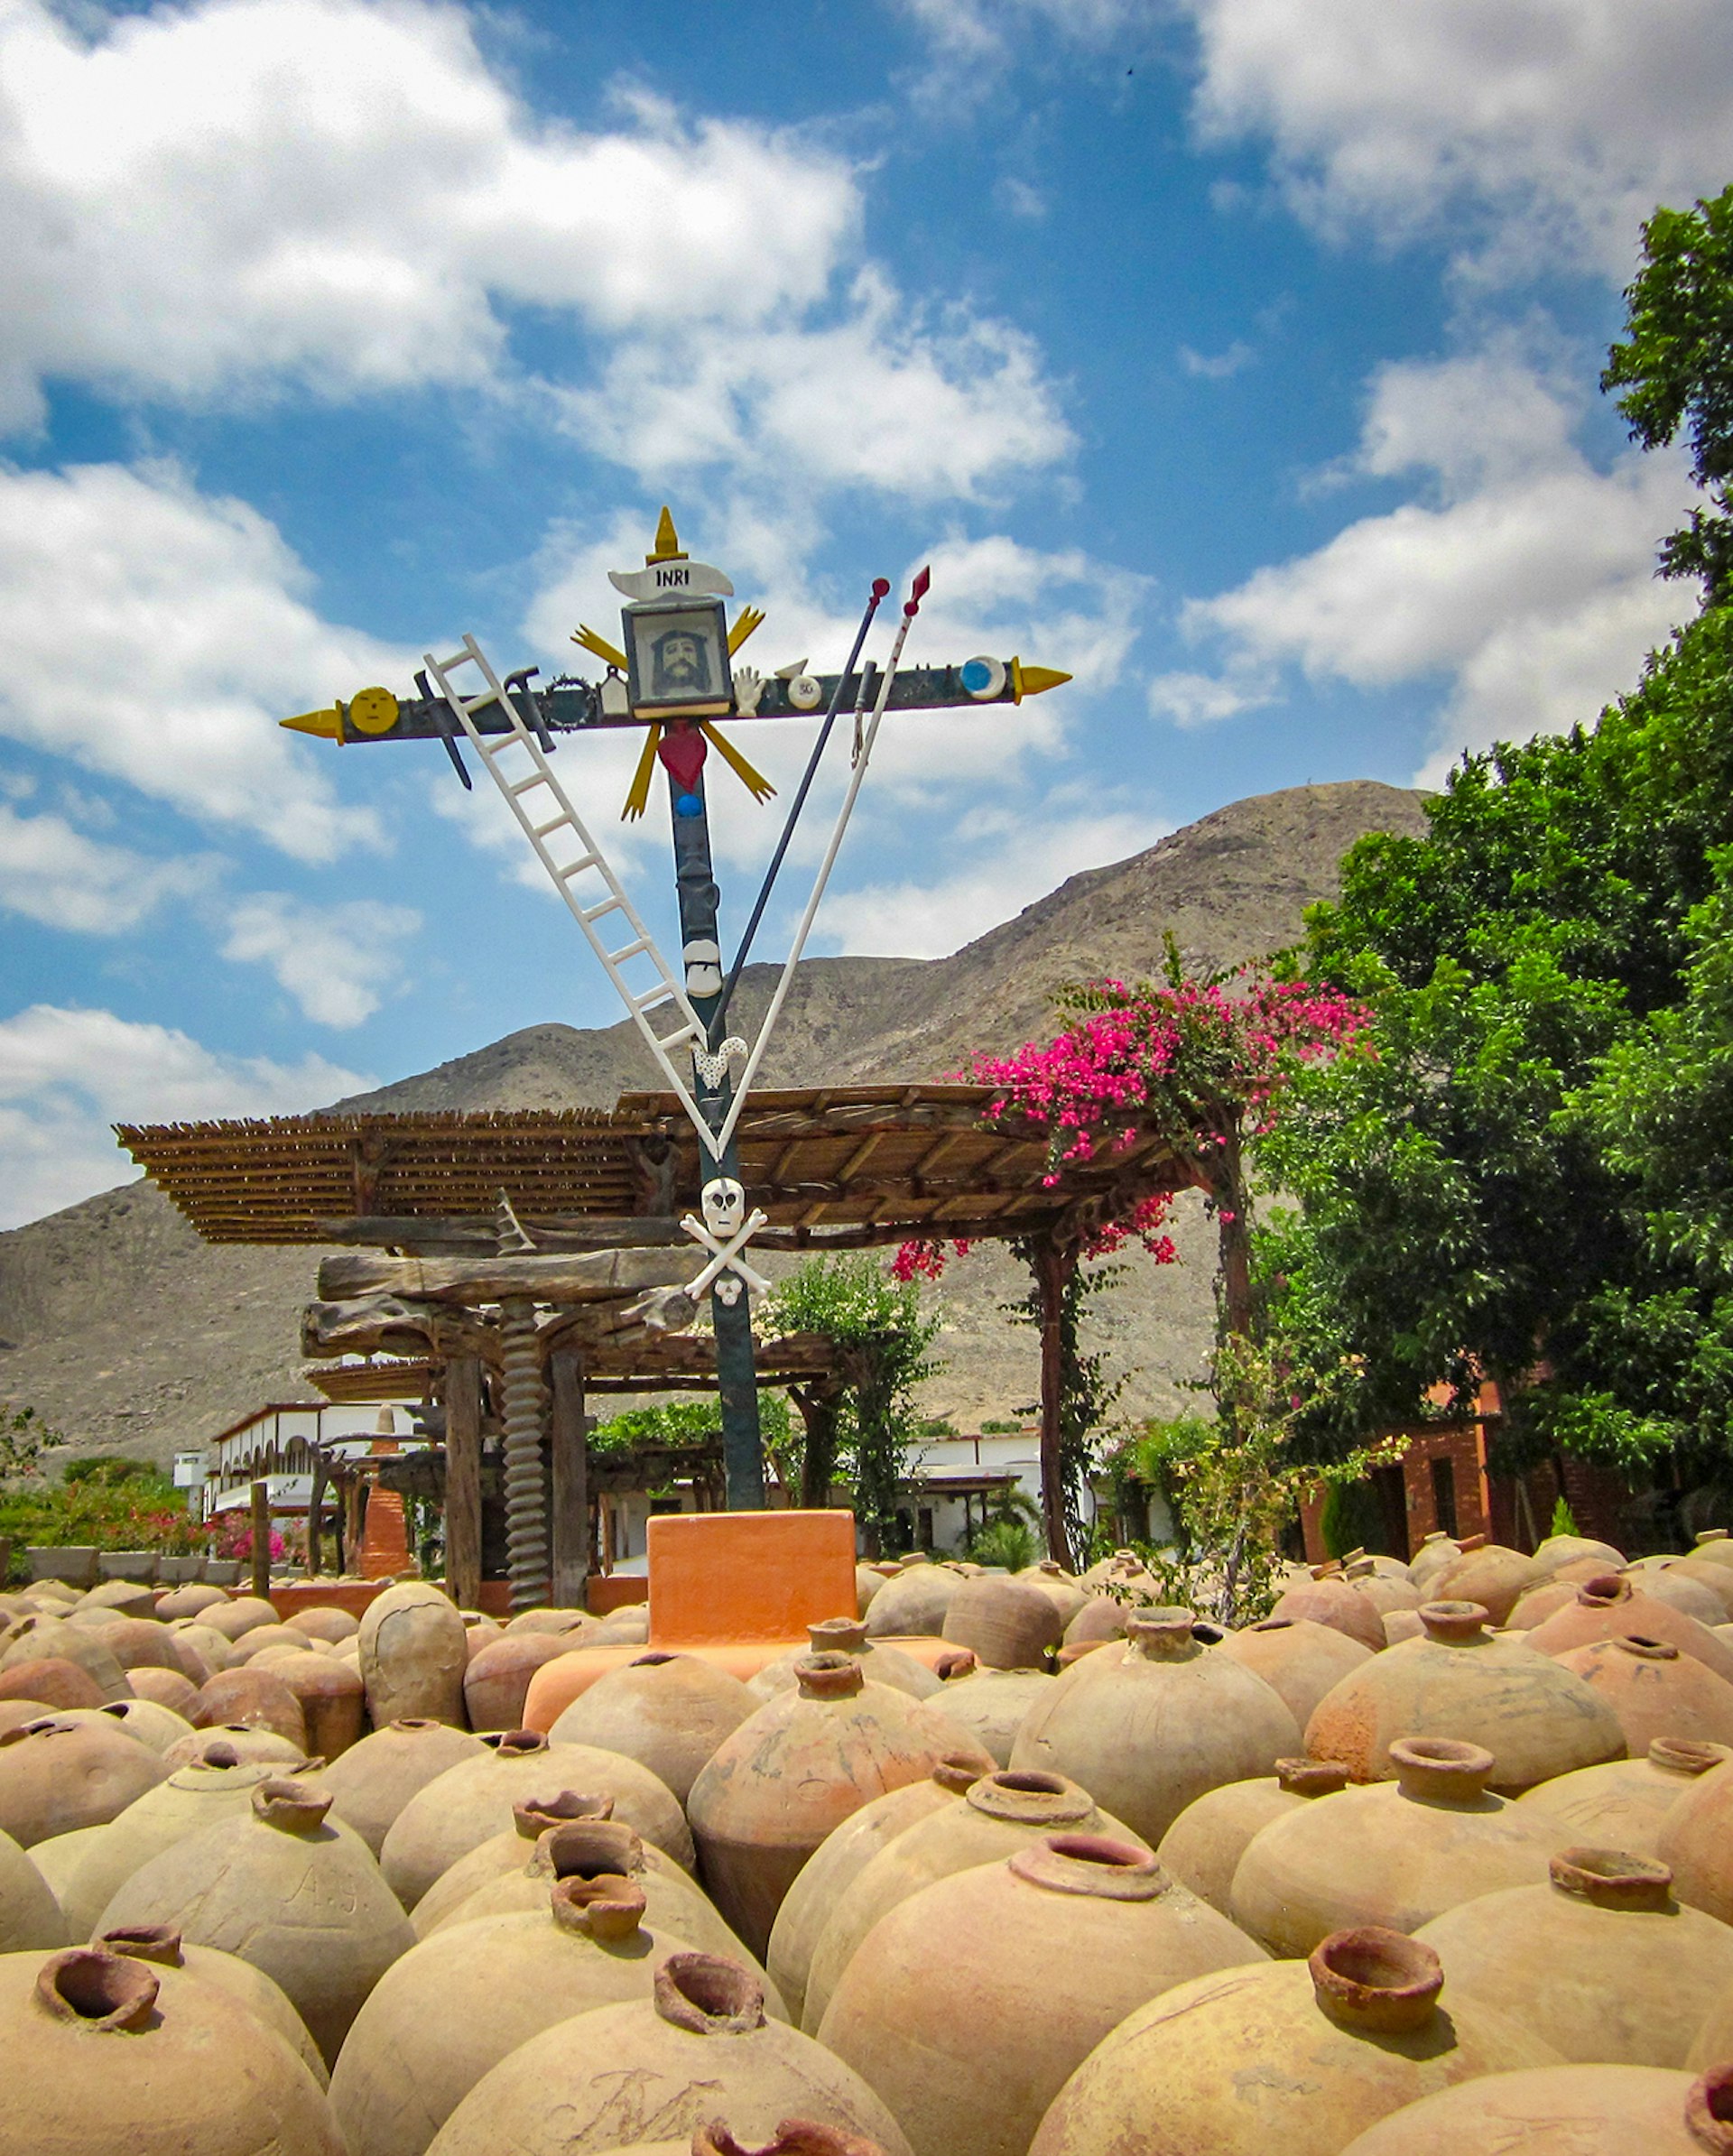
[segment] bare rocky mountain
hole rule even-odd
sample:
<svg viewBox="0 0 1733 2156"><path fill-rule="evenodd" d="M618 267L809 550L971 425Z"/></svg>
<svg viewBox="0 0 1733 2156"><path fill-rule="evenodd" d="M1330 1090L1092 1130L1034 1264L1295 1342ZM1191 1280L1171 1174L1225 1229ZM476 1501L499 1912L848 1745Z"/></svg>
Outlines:
<svg viewBox="0 0 1733 2156"><path fill-rule="evenodd" d="M763 1076L772 1085L940 1076L963 1066L977 1048L1006 1049L1047 1029L1052 990L1070 978L1148 975L1159 966L1166 930L1195 967L1227 967L1255 960L1296 938L1304 905L1332 893L1342 852L1366 830L1423 828L1423 796L1365 781L1284 791L1232 803L1126 861L1081 874L950 958L931 961L871 958L813 960L798 977ZM177 1447L197 1445L264 1402L312 1397L295 1353L299 1309L310 1294L318 1252L204 1245L153 1187L139 1180L0 1235L0 1398L31 1403L83 1448L118 1447L165 1459ZM609 1105L619 1090L654 1083L634 1031L626 1022L602 1030L543 1023L338 1106L393 1112ZM1209 1335L1212 1239L1194 1210L1181 1209L1177 1267L1135 1263L1102 1299L1097 1319L1132 1407L1168 1406L1200 1365ZM943 1285L945 1373L928 1387L930 1409L967 1425L1027 1406L1037 1389L1033 1337L1006 1326L999 1309L1025 1284L1005 1254L984 1248L951 1268ZM743 976L740 1008L751 1031L774 978L767 965Z"/></svg>

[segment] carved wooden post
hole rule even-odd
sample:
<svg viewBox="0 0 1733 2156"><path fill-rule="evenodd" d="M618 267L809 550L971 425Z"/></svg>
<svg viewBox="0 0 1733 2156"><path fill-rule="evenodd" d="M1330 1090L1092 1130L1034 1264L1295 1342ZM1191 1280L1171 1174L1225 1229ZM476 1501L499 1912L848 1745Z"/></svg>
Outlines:
<svg viewBox="0 0 1733 2156"><path fill-rule="evenodd" d="M255 1479L250 1487L251 1565L251 1589L255 1597L268 1598L270 1583L270 1521L269 1487L267 1480Z"/></svg>
<svg viewBox="0 0 1733 2156"><path fill-rule="evenodd" d="M1064 1384L1062 1319L1065 1291L1078 1262L1076 1245L1059 1245L1049 1235L1032 1238L1028 1248L1040 1302L1041 1382L1040 1454L1043 1527L1049 1555L1070 1570L1074 1563L1066 1521L1061 1420Z"/></svg>
<svg viewBox="0 0 1733 2156"><path fill-rule="evenodd" d="M314 1460L309 1504L305 1563L304 1571L308 1578L317 1578L320 1569L320 1520L328 1476L327 1462L322 1448L314 1445Z"/></svg>
<svg viewBox="0 0 1733 2156"><path fill-rule="evenodd" d="M474 1608L478 1605L481 1578L481 1365L477 1356L452 1356L445 1365L443 1389L446 1422L444 1513L447 1591L460 1608Z"/></svg>
<svg viewBox="0 0 1733 2156"><path fill-rule="evenodd" d="M574 1349L559 1349L548 1358L551 1392L550 1440L552 1494L551 1600L555 1607L584 1607L588 1567L588 1431L582 1359Z"/></svg>

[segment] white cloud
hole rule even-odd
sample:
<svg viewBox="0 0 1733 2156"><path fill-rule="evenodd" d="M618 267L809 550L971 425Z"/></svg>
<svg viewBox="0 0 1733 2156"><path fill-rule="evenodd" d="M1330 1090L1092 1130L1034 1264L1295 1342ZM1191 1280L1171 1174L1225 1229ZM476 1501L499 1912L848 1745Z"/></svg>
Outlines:
<svg viewBox="0 0 1733 2156"><path fill-rule="evenodd" d="M163 1025L127 1022L107 1011L36 1004L0 1022L0 1227L32 1219L125 1180L129 1164L106 1127L112 1119L141 1123L298 1112L367 1088L377 1081L310 1054L290 1066L264 1058L224 1056Z"/></svg>
<svg viewBox="0 0 1733 2156"><path fill-rule="evenodd" d="M963 818L947 840L946 856L973 854L974 859L930 882L907 881L867 885L831 896L821 917L824 941L845 955L931 958L949 955L1048 893L1070 875L1129 856L1153 845L1172 827L1126 811L1053 819L1044 813L996 809Z"/></svg>
<svg viewBox="0 0 1733 2156"><path fill-rule="evenodd" d="M1419 776L1433 782L1460 750L1591 721L1610 697L1633 682L1642 658L1689 606L1686 594L1654 578L1656 541L1680 520L1691 497L1677 458L1626 451L1602 473L1571 443L1571 403L1552 381L1505 347L1439 363L1392 365L1376 377L1358 466L1368 475L1432 474L1431 498L1357 521L1312 554L1260 569L1233 592L1188 605L1182 623L1191 636L1220 639L1225 657L1220 677L1179 674L1154 684L1156 711L1192 724L1272 700L1282 667L1370 689L1436 680L1447 685L1432 755Z"/></svg>
<svg viewBox="0 0 1733 2156"><path fill-rule="evenodd" d="M1733 126L1733 12L1718 0L1180 0L1199 31L1201 73L1195 110L1206 138L1267 137L1288 199L1311 219L1330 228L1371 221L1385 239L1436 231L1484 272L1504 276L1574 264L1624 281L1634 263L1638 223L1661 201L1682 206L1726 184Z"/></svg>
<svg viewBox="0 0 1733 2156"><path fill-rule="evenodd" d="M354 1027L372 1014L403 973L402 946L421 930L422 915L411 908L369 901L343 902L326 906L306 906L280 893L257 893L237 902L226 911L228 932L222 955L235 962L264 964L309 1019L337 1029Z"/></svg>
<svg viewBox="0 0 1733 2156"><path fill-rule="evenodd" d="M204 497L174 468L94 465L55 472L0 470L0 731L218 825L246 828L301 860L328 862L351 845L382 842L373 812L339 804L314 748L283 733L275 719L399 671L402 662L374 638L323 622L308 601L310 579L271 524L241 501Z"/></svg>
<svg viewBox="0 0 1733 2156"><path fill-rule="evenodd" d="M125 847L97 841L52 813L24 818L0 805L0 906L53 928L110 936L134 929L168 900L188 897L207 886L218 865L209 857L151 859Z"/></svg>
<svg viewBox="0 0 1733 2156"><path fill-rule="evenodd" d="M1253 347L1243 340L1237 339L1219 354L1201 354L1187 345L1179 347L1179 356L1184 371L1192 377L1209 380L1229 379L1253 362L1256 356Z"/></svg>

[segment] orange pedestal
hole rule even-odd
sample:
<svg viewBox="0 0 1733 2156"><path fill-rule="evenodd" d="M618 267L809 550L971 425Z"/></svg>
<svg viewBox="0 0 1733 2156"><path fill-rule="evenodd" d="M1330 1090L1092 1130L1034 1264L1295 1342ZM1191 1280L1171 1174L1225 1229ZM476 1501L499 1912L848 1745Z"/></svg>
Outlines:
<svg viewBox="0 0 1733 2156"><path fill-rule="evenodd" d="M649 1520L647 1532L652 1644L672 1648L724 1642L802 1642L811 1624L857 1611L855 1525L852 1513L815 1510L659 1515Z"/></svg>

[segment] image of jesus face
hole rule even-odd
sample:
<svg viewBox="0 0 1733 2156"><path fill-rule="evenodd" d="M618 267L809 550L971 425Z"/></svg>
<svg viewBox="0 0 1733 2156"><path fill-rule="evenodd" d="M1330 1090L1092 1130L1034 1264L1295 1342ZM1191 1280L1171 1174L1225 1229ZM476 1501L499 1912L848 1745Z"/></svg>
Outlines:
<svg viewBox="0 0 1733 2156"><path fill-rule="evenodd" d="M653 643L653 660L651 693L653 698L707 695L711 688L708 655L701 639L688 631L676 629L665 632Z"/></svg>

